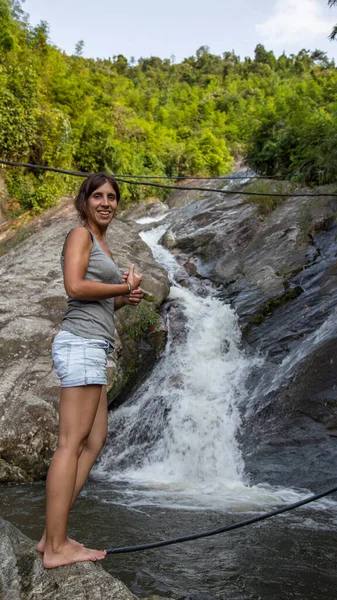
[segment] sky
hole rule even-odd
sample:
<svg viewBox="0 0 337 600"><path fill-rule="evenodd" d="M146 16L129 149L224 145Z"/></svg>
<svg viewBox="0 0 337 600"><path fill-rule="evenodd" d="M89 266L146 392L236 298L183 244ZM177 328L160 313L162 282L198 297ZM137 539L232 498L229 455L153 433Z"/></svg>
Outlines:
<svg viewBox="0 0 337 600"><path fill-rule="evenodd" d="M278 56L284 51L288 54L299 52L303 48L310 50L320 49L327 53L329 58L337 58L337 41L333 42L328 39L331 29L337 22L337 6L329 9L327 0L173 0L166 2L155 0L94 0L25 0L23 8L30 16L29 22L34 26L42 20L50 25L50 41L68 54L74 54L76 42L84 40L83 57L108 58L122 53L127 59L155 56L181 62L184 58L194 55L200 46L208 46L211 52L218 55L233 50L242 59L246 56L254 56L254 49L259 42Z"/></svg>

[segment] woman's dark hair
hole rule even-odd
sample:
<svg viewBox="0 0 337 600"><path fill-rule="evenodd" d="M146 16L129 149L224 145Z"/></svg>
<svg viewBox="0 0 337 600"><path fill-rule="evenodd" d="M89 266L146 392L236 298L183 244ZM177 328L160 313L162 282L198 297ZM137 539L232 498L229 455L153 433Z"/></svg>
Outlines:
<svg viewBox="0 0 337 600"><path fill-rule="evenodd" d="M81 186L78 194L75 200L75 207L82 221L86 222L87 218L87 200L96 189L103 185L107 182L110 183L116 194L117 204L120 199L120 192L119 187L113 176L108 174L103 173L99 173L90 175L87 179L85 179Z"/></svg>

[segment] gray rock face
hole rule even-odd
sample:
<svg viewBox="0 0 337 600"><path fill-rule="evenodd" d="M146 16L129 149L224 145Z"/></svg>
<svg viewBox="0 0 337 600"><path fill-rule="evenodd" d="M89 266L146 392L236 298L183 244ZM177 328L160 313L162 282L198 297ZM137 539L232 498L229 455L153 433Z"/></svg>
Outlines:
<svg viewBox="0 0 337 600"><path fill-rule="evenodd" d="M241 318L243 324L250 322L250 317L258 312L270 299L281 296L289 290L290 280L293 275L315 259L317 253L313 245L313 238L321 229L326 230L332 225L337 209L337 198L289 198L266 219L259 216L257 206L251 203L243 196L234 195L222 196L214 192L201 200L196 200L174 213L174 222L163 237L162 243L187 261L194 263L196 274L202 278L206 278L223 287L223 297L231 299Z"/></svg>
<svg viewBox="0 0 337 600"><path fill-rule="evenodd" d="M46 473L56 441L59 384L51 362L51 342L60 325L66 305L60 262L60 253L67 232L77 224L71 202L67 201L45 214L32 224L32 235L0 258L0 371L1 377L0 400L0 481L20 481L40 478ZM115 257L122 268L127 268L133 261L136 265L136 270L144 274L143 287L153 295L154 300L149 306L155 312L168 294L169 286L165 271L154 261L151 252L129 224L114 222L111 226L108 238L109 244ZM117 350L110 362L109 371L110 400L117 396L124 387L126 364L121 355L127 351L128 340L120 338L117 333ZM148 368L156 358L156 340L151 344L146 337L142 347L142 362L138 358L137 349L142 340L133 342L134 366L133 382L141 376L140 367L145 364ZM122 308L116 318L117 329L122 335L130 317Z"/></svg>
<svg viewBox="0 0 337 600"><path fill-rule="evenodd" d="M41 556L35 549L36 543L25 536L14 526L0 517L0 591L2 600L135 600L135 596L130 592L124 584L107 573L100 564L87 562L71 565L49 570L43 569Z"/></svg>
<svg viewBox="0 0 337 600"><path fill-rule="evenodd" d="M170 209L179 209L206 197L209 196L209 193L201 190L179 190L177 189L172 192L166 201ZM182 180L179 182L173 184L183 188L194 188L221 189L228 180L219 180L197 179L191 179L187 180Z"/></svg>
<svg viewBox="0 0 337 600"><path fill-rule="evenodd" d="M116 579L106 572L100 563L84 562L48 570L43 568L41 554L35 550L36 543L25 536L9 522L0 517L0 594L1 600L138 600L120 580ZM164 597L152 596L143 600L170 600ZM105 560L111 560L108 556Z"/></svg>
<svg viewBox="0 0 337 600"><path fill-rule="evenodd" d="M136 220L141 218L145 216L148 218L156 218L165 215L169 209L167 205L159 200L156 200L148 202L142 202L135 205L129 209L124 210L120 213L118 219L130 224L134 224Z"/></svg>

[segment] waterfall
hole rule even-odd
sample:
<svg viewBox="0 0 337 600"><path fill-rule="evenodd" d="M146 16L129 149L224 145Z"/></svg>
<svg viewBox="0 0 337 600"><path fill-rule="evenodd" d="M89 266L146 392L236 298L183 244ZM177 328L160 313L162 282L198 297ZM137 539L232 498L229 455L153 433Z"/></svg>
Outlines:
<svg viewBox="0 0 337 600"><path fill-rule="evenodd" d="M158 243L168 225L161 225L142 233L141 237L151 248L155 259L165 267L172 283L169 300L181 310L183 325L179 342L173 340L170 331L166 350L148 378L124 405L110 413L109 424L110 436L107 446L95 471L95 476L113 482L126 482L130 484L125 491L134 504L153 503L196 506L207 505L234 507L239 510L286 501L294 501L301 497L296 491L273 488L267 485L250 486L244 468L244 463L237 439L240 423L239 404L249 401L245 383L252 368L261 365L263 359L247 355L241 347L241 336L236 313L230 306L217 299L210 288L201 295L176 283L174 277L182 270L172 253Z"/></svg>

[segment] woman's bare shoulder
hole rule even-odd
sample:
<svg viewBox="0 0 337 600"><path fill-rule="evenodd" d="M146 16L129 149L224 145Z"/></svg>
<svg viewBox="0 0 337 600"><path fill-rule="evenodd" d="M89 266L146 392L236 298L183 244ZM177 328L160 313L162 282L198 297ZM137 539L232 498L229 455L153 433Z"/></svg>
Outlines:
<svg viewBox="0 0 337 600"><path fill-rule="evenodd" d="M85 227L81 226L77 226L69 232L67 236L65 241L64 248L65 249L70 246L70 247L74 247L74 246L83 248L83 249L91 247L92 243L92 238L89 231Z"/></svg>
<svg viewBox="0 0 337 600"><path fill-rule="evenodd" d="M83 226L78 226L74 228L68 233L68 234L66 239L68 240L87 241L87 242L92 241L92 237L88 229Z"/></svg>

